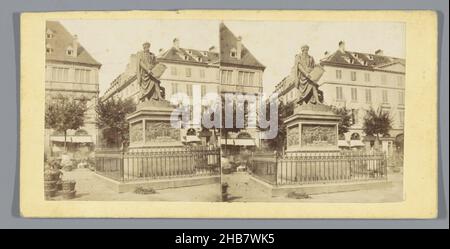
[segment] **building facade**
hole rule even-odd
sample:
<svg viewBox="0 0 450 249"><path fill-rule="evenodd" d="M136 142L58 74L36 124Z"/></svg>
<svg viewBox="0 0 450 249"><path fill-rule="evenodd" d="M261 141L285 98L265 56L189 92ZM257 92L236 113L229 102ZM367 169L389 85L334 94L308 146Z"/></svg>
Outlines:
<svg viewBox="0 0 450 249"><path fill-rule="evenodd" d="M354 52L345 50L345 44L341 42L337 51L331 54L325 52L325 57L320 60L320 65L324 68L325 72L318 83L324 95L324 104L340 107L345 107L351 110L353 124L350 128L349 132L345 134L345 140L371 140L363 133L363 122L366 111L372 108L376 110L380 108L384 111L389 112L393 122L389 137L385 140L391 140L403 135L405 104L405 60L398 58L383 55L383 51L379 50L372 54L368 53ZM294 85L294 76L290 75L285 78L277 85L275 90L279 95L280 101L288 103L298 100L298 91ZM386 146L392 146L392 143L386 143Z"/></svg>
<svg viewBox="0 0 450 249"><path fill-rule="evenodd" d="M75 149L81 146L91 147L97 143L97 136L95 105L98 98L99 90L99 71L102 65L91 56L87 50L78 42L77 36L69 33L62 24L56 21L46 21L46 49L45 80L45 86L46 102L56 98L61 95L68 96L72 98L85 98L88 100L87 105L88 109L85 118L84 127L77 130L68 130L67 135L66 142ZM64 136L50 129L45 129L45 152L54 152L60 149L64 142Z"/></svg>
<svg viewBox="0 0 450 249"><path fill-rule="evenodd" d="M202 97L209 93L219 93L220 89L220 85L219 54L216 47L212 46L207 50L198 50L180 47L180 41L176 37L173 41L172 47L164 51L159 51L157 58L157 62L165 65L166 69L159 79L161 82L160 86L164 89L165 99L169 100L179 93L183 93L189 97L189 104L184 101L179 101L192 107L194 91L198 89ZM124 99L131 98L137 104L139 100L139 88L136 77L137 60L136 54L132 54L128 64L124 72L119 75L111 84L102 97L102 101L113 97ZM184 141L195 142L201 142L199 137L203 137L208 140L212 133L201 133L200 124L191 122L190 125L195 126L194 130L190 128L184 129L181 131ZM192 122L192 111L190 119Z"/></svg>
<svg viewBox="0 0 450 249"><path fill-rule="evenodd" d="M263 89L262 79L265 66L258 61L255 57L244 45L240 36L235 36L231 30L222 22L220 25L220 92L222 95L228 93L235 93L254 96L256 101L260 99ZM240 134L231 134L232 140L227 142L227 144L232 143L237 146L260 146L260 139L258 130L255 127L241 130Z"/></svg>

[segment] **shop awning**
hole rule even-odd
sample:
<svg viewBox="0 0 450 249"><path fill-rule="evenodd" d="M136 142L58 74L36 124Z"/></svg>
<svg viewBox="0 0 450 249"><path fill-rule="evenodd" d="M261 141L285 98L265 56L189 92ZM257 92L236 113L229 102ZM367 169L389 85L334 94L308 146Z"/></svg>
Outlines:
<svg viewBox="0 0 450 249"><path fill-rule="evenodd" d="M366 145L360 140L350 140L350 146L353 147L363 147Z"/></svg>
<svg viewBox="0 0 450 249"><path fill-rule="evenodd" d="M255 141L252 139L247 139L238 138L234 139L234 144L237 146L256 146Z"/></svg>
<svg viewBox="0 0 450 249"><path fill-rule="evenodd" d="M195 136L187 136L185 137L185 141L186 143L201 142L201 139L199 137Z"/></svg>
<svg viewBox="0 0 450 249"><path fill-rule="evenodd" d="M69 143L92 143L92 137L90 136L67 136L66 138L66 142ZM64 136L51 136L50 139L50 141L55 142L61 142L63 143L65 141Z"/></svg>
<svg viewBox="0 0 450 249"><path fill-rule="evenodd" d="M220 140L222 145L234 145L234 140L233 138L229 138L227 139L221 138Z"/></svg>
<svg viewBox="0 0 450 249"><path fill-rule="evenodd" d="M347 142L349 141L343 140L338 140L338 147L350 147L349 143Z"/></svg>

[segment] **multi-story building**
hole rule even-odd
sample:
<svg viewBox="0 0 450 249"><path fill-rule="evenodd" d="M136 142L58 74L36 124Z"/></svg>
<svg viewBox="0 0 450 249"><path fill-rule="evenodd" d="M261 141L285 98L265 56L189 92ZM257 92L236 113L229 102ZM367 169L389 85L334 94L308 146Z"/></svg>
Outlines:
<svg viewBox="0 0 450 249"><path fill-rule="evenodd" d="M389 134L391 140L398 136L403 136L405 102L405 60L398 58L383 55L383 50L378 50L373 53L354 52L345 50L345 44L340 42L338 50L332 54L326 53L324 58L319 61L325 71L322 77L318 83L324 94L324 103L330 105L341 107L344 106L352 111L352 120L353 124L350 128L349 132L345 135L345 140L369 140L374 138L366 137L363 131L363 122L366 110L372 108L376 110L381 107L383 111L388 111L393 121L392 128ZM276 87L276 91L279 95L280 100L286 103L294 101L298 98L298 91L293 83L294 75L289 75L280 82ZM384 143L388 146L392 146L392 143Z"/></svg>
<svg viewBox="0 0 450 249"><path fill-rule="evenodd" d="M181 48L179 39L174 38L172 47L166 51L160 50L157 56L157 61L165 65L166 69L160 78L162 89L164 87L165 99L169 100L174 94L180 93L184 93L189 97L191 106L193 104L193 92L195 87L200 90L202 98L205 94L212 93L219 93L220 83L219 58L219 54L216 47L212 46L207 50L201 50ZM102 101L114 97L125 99L129 98L133 99L135 103L138 103L139 97L139 87L136 78L137 59L136 54L132 54L129 62L124 72L119 75L111 84L102 97ZM182 129L182 135L186 140L186 135L191 139L195 139L194 134L201 135L200 132L199 124L192 124L197 126L195 133L192 129ZM207 141L211 133L203 132L204 137Z"/></svg>
<svg viewBox="0 0 450 249"><path fill-rule="evenodd" d="M73 148L77 148L84 145L91 148L96 142L97 136L95 104L97 100L99 92L99 71L101 64L91 56L87 50L78 42L77 36L69 33L62 24L56 21L46 21L46 45L45 84L46 102L56 98L61 94L74 98L80 98L85 97L88 101L88 109L86 115L84 127L77 130L68 130L66 141ZM64 135L52 130L46 128L45 133L45 151L50 152L54 150L58 150L64 143Z"/></svg>
<svg viewBox="0 0 450 249"><path fill-rule="evenodd" d="M234 35L231 31L225 24L221 23L220 26L220 90L221 94L230 93L238 93L246 95L254 95L257 102L258 101L263 91L262 79L265 66L258 61L246 47L242 44L242 37ZM227 144L231 143L236 146L249 146L253 145L260 146L260 141L258 129L243 129L240 134L232 134L233 137L231 141L227 141ZM248 141L254 141L256 143L250 142ZM253 138L249 140L249 137Z"/></svg>

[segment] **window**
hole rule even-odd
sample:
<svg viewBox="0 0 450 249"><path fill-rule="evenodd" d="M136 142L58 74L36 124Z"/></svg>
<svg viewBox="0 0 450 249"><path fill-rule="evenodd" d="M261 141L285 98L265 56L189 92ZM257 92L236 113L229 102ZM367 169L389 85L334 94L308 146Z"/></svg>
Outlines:
<svg viewBox="0 0 450 249"><path fill-rule="evenodd" d="M74 55L74 51L70 46L68 49L67 47L66 54L69 56L73 56Z"/></svg>
<svg viewBox="0 0 450 249"><path fill-rule="evenodd" d="M191 68L186 68L185 71L186 77L191 77Z"/></svg>
<svg viewBox="0 0 450 249"><path fill-rule="evenodd" d="M49 54L53 53L53 49L48 43L46 46L46 53Z"/></svg>
<svg viewBox="0 0 450 249"><path fill-rule="evenodd" d="M170 84L172 85L172 94L174 94L178 93L178 85L179 84L175 83Z"/></svg>
<svg viewBox="0 0 450 249"><path fill-rule="evenodd" d="M205 69L200 69L200 78L205 78Z"/></svg>
<svg viewBox="0 0 450 249"><path fill-rule="evenodd" d="M54 34L52 30L48 29L47 28L46 37L48 39L52 39L54 36Z"/></svg>
<svg viewBox="0 0 450 249"><path fill-rule="evenodd" d="M382 74L381 77L381 82L384 84L386 84L387 80L387 76L384 74Z"/></svg>
<svg viewBox="0 0 450 249"><path fill-rule="evenodd" d="M399 117L399 122L400 126L402 126L403 128L404 124L404 111L402 110L398 112L399 114L398 113Z"/></svg>
<svg viewBox="0 0 450 249"><path fill-rule="evenodd" d="M244 79L244 72L240 71L238 73L238 84L243 85Z"/></svg>
<svg viewBox="0 0 450 249"><path fill-rule="evenodd" d="M342 79L342 71L340 70L336 70L336 79Z"/></svg>
<svg viewBox="0 0 450 249"><path fill-rule="evenodd" d="M80 70L80 82L86 82L85 79L85 70Z"/></svg>
<svg viewBox="0 0 450 249"><path fill-rule="evenodd" d="M340 86L336 87L336 100L344 100L343 95L343 91L342 87L338 87Z"/></svg>
<svg viewBox="0 0 450 249"><path fill-rule="evenodd" d="M64 81L68 81L68 73L69 69L68 68L64 68L63 71L63 79Z"/></svg>
<svg viewBox="0 0 450 249"><path fill-rule="evenodd" d="M399 92L398 95L399 93L398 97L399 95L399 105L404 105L404 92Z"/></svg>
<svg viewBox="0 0 450 249"><path fill-rule="evenodd" d="M90 70L86 70L85 73L86 73L85 76L85 81L86 83L90 83Z"/></svg>
<svg viewBox="0 0 450 249"><path fill-rule="evenodd" d="M222 70L221 73L221 83L227 84L231 84L232 82L232 70Z"/></svg>
<svg viewBox="0 0 450 249"><path fill-rule="evenodd" d="M359 118L359 114L357 109L351 109L351 121L352 125L353 125L357 123L358 123Z"/></svg>
<svg viewBox="0 0 450 249"><path fill-rule="evenodd" d="M192 95L192 88L190 84L187 84L186 87L186 92L189 97L193 96Z"/></svg>
<svg viewBox="0 0 450 249"><path fill-rule="evenodd" d="M352 71L351 74L351 79L352 81L356 81L356 72Z"/></svg>
<svg viewBox="0 0 450 249"><path fill-rule="evenodd" d="M365 82L370 82L370 73L365 73Z"/></svg>
<svg viewBox="0 0 450 249"><path fill-rule="evenodd" d="M248 82L249 78L249 73L247 72L245 72L244 75L243 83L244 85L248 85L249 81Z"/></svg>
<svg viewBox="0 0 450 249"><path fill-rule="evenodd" d="M353 102L357 102L357 88L351 88L351 99Z"/></svg>
<svg viewBox="0 0 450 249"><path fill-rule="evenodd" d="M201 96L203 97L206 93L206 87L207 86L203 85L201 87Z"/></svg>
<svg viewBox="0 0 450 249"><path fill-rule="evenodd" d="M366 103L370 104L372 102L372 98L371 89L366 89L365 92L366 99Z"/></svg>
<svg viewBox="0 0 450 249"><path fill-rule="evenodd" d="M171 69L171 75L177 75L177 68L174 66L172 66Z"/></svg>
<svg viewBox="0 0 450 249"><path fill-rule="evenodd" d="M57 68L53 67L51 69L51 78L54 82L57 78L56 79L57 76L56 69Z"/></svg>
<svg viewBox="0 0 450 249"><path fill-rule="evenodd" d="M386 104L387 102L388 104L388 94L387 90L382 90L382 103Z"/></svg>
<svg viewBox="0 0 450 249"><path fill-rule="evenodd" d="M254 85L254 77L255 73L254 72L250 72L252 73L249 73L249 85Z"/></svg>
<svg viewBox="0 0 450 249"><path fill-rule="evenodd" d="M230 51L230 55L232 58L236 58L237 56L237 52L235 48L232 48Z"/></svg>
<svg viewBox="0 0 450 249"><path fill-rule="evenodd" d="M403 76L397 76L397 79L398 87L403 87L404 86L403 83Z"/></svg>

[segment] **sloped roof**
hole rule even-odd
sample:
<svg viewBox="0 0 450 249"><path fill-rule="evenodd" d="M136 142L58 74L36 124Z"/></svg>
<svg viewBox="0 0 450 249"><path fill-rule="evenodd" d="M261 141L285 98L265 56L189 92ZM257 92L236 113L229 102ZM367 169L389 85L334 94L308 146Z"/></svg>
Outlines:
<svg viewBox="0 0 450 249"><path fill-rule="evenodd" d="M220 26L220 62L222 63L235 65L240 66L255 67L264 70L265 66L259 62L243 44L242 45L241 58L239 59L235 58L231 56L231 49L236 49L236 44L238 40L237 38L229 29L225 24L221 23Z"/></svg>
<svg viewBox="0 0 450 249"><path fill-rule="evenodd" d="M53 38L48 39L46 36L46 46L50 46L53 50L53 52L49 54L46 54L46 60L51 60L55 61L77 63L90 65L98 67L102 65L96 60L95 60L81 44L78 43L77 56L71 56L66 53L68 47L73 45L73 41L74 37L68 32L62 24L57 21L46 21L46 33L49 29L53 34Z"/></svg>
<svg viewBox="0 0 450 249"><path fill-rule="evenodd" d="M380 55L366 53L347 51L343 51L337 50L336 52L322 59L321 62L322 65L337 65L353 67L368 68L376 68L397 63L400 63L404 65L405 61L404 59L397 58L388 56Z"/></svg>
<svg viewBox="0 0 450 249"><path fill-rule="evenodd" d="M203 51L192 49L180 48L173 47L158 56L158 60L168 60L182 62L187 62L205 64L213 64L219 62L219 55L217 52L207 51Z"/></svg>

